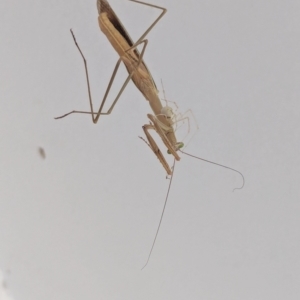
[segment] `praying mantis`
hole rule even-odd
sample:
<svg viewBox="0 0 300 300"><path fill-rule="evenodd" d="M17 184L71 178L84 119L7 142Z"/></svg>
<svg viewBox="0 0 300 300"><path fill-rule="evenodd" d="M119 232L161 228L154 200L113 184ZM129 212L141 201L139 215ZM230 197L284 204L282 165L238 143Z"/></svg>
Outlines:
<svg viewBox="0 0 300 300"><path fill-rule="evenodd" d="M160 150L152 136L150 135L149 130L155 130L161 138L168 150L178 162L180 158L177 151L185 145L181 142L177 142L173 126L174 122L174 114L172 108L168 106L163 107L159 97L157 88L150 72L143 60L144 53L147 46L148 41L145 37L163 16L167 10L161 7L135 0L128 0L130 1L142 4L163 10L157 18L134 44L132 40L124 27L106 0L97 0L97 6L99 14L98 20L101 31L104 33L120 57L117 62L98 112L94 112L91 95L86 61L81 50L78 45L75 37L72 31L71 32L75 43L84 61L87 81L90 108L91 112L78 111L74 111L57 118L62 118L73 113L82 113L91 114L93 123L97 123L101 115L110 115L113 109L130 80L132 80L148 102L154 114L147 115L152 123L142 126L148 141L148 144L161 163L168 175L172 175L172 171L164 156ZM126 79L117 96L106 113L102 111L108 95L121 62L123 62L129 74ZM141 53L137 50L137 46L144 44ZM183 120L188 117L183 117L175 122Z"/></svg>
<svg viewBox="0 0 300 300"><path fill-rule="evenodd" d="M159 224L156 233L145 267L149 261L158 233L164 213L172 181L175 165L175 161L180 161L178 151L195 158L238 172L243 177L243 186L237 189L244 187L244 177L239 171L223 165L200 158L184 152L180 149L184 146L183 142L178 142L175 135L174 124L189 118L183 114L178 120L170 106L163 106L159 97L157 88L150 72L143 59L143 58L148 41L145 37L165 14L167 9L151 4L135 0L128 0L144 5L162 10L160 15L156 19L135 43L132 40L124 27L106 0L97 0L97 6L99 14L98 21L101 30L106 36L111 44L118 54L119 58L114 69L101 104L97 112L94 112L88 75L87 62L77 42L72 29L71 34L84 62L88 91L90 111L81 111L75 110L54 119L60 119L74 113L91 114L93 123L97 123L101 115L110 115L120 97L130 80L134 83L148 102L154 114L146 114L151 123L142 126L148 142L143 139L155 154L170 177L170 182ZM103 108L121 62L125 65L128 75L116 97L107 112L103 112ZM149 132L151 130L155 130L165 144L168 153L173 155L174 159L173 167L171 168L165 158L155 141ZM140 53L136 47L140 45L144 45Z"/></svg>

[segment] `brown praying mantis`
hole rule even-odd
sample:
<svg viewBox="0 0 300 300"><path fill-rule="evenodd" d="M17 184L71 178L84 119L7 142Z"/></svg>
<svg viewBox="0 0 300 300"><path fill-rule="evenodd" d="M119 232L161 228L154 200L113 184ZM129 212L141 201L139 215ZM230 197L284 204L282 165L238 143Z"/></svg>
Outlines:
<svg viewBox="0 0 300 300"><path fill-rule="evenodd" d="M135 0L128 0L141 4L162 10L160 15L156 19L135 43L132 40L124 27L106 0L97 0L97 6L99 14L98 20L101 31L105 34L111 44L118 54L119 58L114 69L98 112L94 112L88 75L87 62L77 42L73 32L71 31L75 44L79 51L84 62L88 91L90 111L81 111L75 110L54 119L59 119L74 113L91 114L93 123L97 123L101 115L110 115L120 97L130 80L132 80L135 85L140 91L148 102L154 114L146 114L151 123L142 126L148 142L143 139L148 145L160 161L169 176L171 176L168 190L163 210L154 240L147 261L146 266L150 257L156 240L163 216L166 205L175 167L175 160L180 161L177 151L201 160L238 172L243 177L243 186L237 189L244 187L244 176L238 171L229 167L200 158L184 152L180 149L184 146L183 142L177 142L173 125L188 118L187 116L182 115L177 119L171 107L167 105L163 106L159 97L157 88L150 72L143 59L143 58L148 41L145 37L163 16L168 11L164 8L151 4ZM121 62L125 65L128 75L116 97L107 112L103 112L103 108ZM174 157L173 171L167 162L152 136L150 135L149 130L155 130L160 137L167 148L167 152ZM136 47L144 44L140 53Z"/></svg>
<svg viewBox="0 0 300 300"><path fill-rule="evenodd" d="M97 123L101 115L109 115L112 111L114 107L128 83L131 79L144 96L149 103L154 115L150 114L147 115L152 123L144 125L143 129L148 140L148 144L164 167L168 175L172 174L171 169L164 156L149 132L149 130L155 130L161 138L168 150L178 162L180 158L176 151L183 147L183 142L177 142L173 126L174 123L173 118L174 115L171 106L163 106L158 95L158 91L151 74L143 60L143 57L148 41L145 37L162 17L166 13L166 9L158 6L134 0L130 1L142 4L163 10L157 18L138 40L135 44L106 0L97 0L97 6L99 14L98 20L101 31L104 33L120 57L117 62L98 112L94 112L91 95L86 61L81 50L78 45L72 30L71 32L75 43L84 61L87 81L90 107L91 112L78 111L74 111L57 118L62 118L73 113L82 113L91 114L93 123ZM129 74L112 104L106 113L102 111L112 85L121 62L123 62ZM144 44L141 53L137 50L137 46Z"/></svg>

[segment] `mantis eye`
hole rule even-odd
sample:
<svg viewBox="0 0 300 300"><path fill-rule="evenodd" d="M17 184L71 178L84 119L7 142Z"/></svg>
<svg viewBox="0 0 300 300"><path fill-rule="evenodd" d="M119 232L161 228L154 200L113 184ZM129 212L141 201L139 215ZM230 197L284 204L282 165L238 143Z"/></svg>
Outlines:
<svg viewBox="0 0 300 300"><path fill-rule="evenodd" d="M176 147L177 145L177 150L183 148L184 147L184 143L182 142L181 142L177 143Z"/></svg>
<svg viewBox="0 0 300 300"><path fill-rule="evenodd" d="M182 148L184 147L184 143L182 142L178 142L176 145L176 151L177 151ZM167 153L170 154L171 154L170 150L167 150Z"/></svg>

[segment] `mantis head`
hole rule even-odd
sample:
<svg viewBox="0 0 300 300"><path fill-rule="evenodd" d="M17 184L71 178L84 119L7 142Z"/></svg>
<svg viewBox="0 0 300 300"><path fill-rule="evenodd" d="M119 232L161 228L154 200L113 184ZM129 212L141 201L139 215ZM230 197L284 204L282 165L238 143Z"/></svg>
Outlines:
<svg viewBox="0 0 300 300"><path fill-rule="evenodd" d="M161 114L165 116L169 119L172 119L174 115L173 109L169 106L166 106L161 109Z"/></svg>

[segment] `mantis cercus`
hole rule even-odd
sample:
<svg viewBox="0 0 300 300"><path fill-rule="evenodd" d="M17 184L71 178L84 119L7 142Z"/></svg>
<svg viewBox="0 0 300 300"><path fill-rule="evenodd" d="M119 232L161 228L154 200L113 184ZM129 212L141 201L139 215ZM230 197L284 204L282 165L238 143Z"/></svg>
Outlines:
<svg viewBox="0 0 300 300"><path fill-rule="evenodd" d="M143 129L147 138L148 142L144 140L152 150L162 164L168 175L171 175L169 186L163 210L154 240L147 261L146 266L150 257L156 240L163 216L168 197L169 192L172 181L175 164L175 160L179 161L180 158L177 152L178 151L190 156L221 166L239 173L243 179L243 184L241 188L244 186L244 176L238 171L229 167L196 157L180 150L185 145L181 142L177 142L173 125L188 118L183 116L174 120L174 113L171 107L167 105L163 106L159 97L157 88L150 72L143 59L144 54L148 41L145 37L162 17L166 13L167 9L155 5L135 0L128 0L141 4L163 10L157 18L134 44L132 40L124 27L106 0L97 0L97 6L99 14L98 20L101 31L104 33L118 54L119 58L113 72L98 112L94 112L90 88L86 59L78 45L72 30L71 31L74 41L83 59L85 68L89 99L90 111L80 111L74 110L62 116L55 118L58 119L74 113L91 114L93 123L97 123L101 115L109 115L112 111L119 98L131 79L149 103L154 115L148 113L147 115L151 122L143 126ZM121 62L123 62L129 74L116 97L107 112L102 112L105 103ZM160 137L168 150L168 153L174 156L173 171L170 167L156 143L150 134L148 130L155 130ZM143 44L141 54L136 47Z"/></svg>

